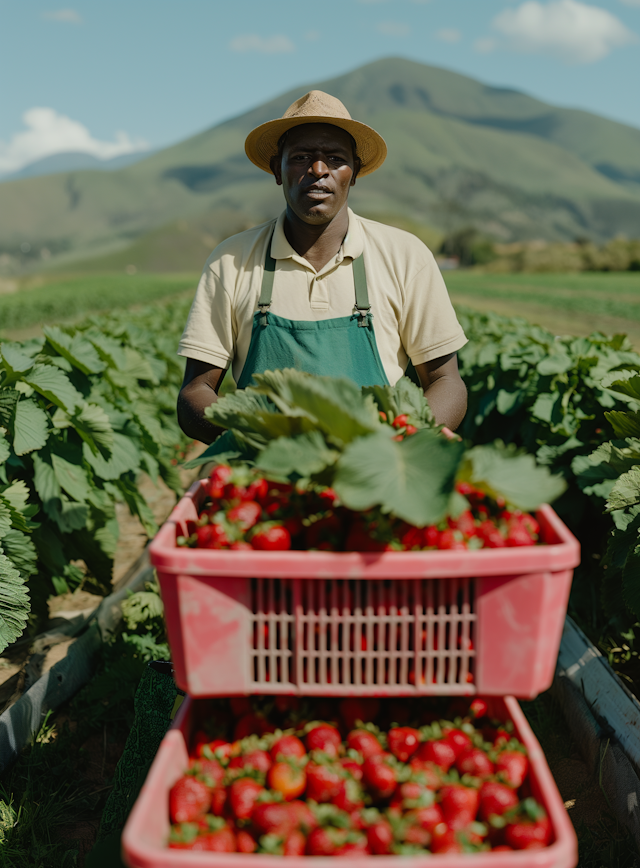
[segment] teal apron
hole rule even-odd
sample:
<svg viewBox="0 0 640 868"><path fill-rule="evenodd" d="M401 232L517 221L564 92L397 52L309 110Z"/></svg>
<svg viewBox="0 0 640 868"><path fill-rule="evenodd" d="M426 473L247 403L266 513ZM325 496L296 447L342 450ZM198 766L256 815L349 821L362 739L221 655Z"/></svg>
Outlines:
<svg viewBox="0 0 640 868"><path fill-rule="evenodd" d="M360 386L387 385L388 381L379 354L373 327L363 255L353 261L355 300L353 315L317 321L290 320L269 312L271 304L276 261L270 255L270 242L267 247L264 272L257 312L254 316L250 345L245 363L237 385L241 389L253 383L253 375L268 370L293 368L317 375L349 378Z"/></svg>

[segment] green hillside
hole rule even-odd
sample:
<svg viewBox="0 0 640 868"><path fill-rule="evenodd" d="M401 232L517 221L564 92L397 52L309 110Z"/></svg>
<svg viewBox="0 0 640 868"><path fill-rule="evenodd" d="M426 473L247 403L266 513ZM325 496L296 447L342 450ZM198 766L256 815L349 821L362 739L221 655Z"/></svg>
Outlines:
<svg viewBox="0 0 640 868"><path fill-rule="evenodd" d="M0 265L6 271L38 262L43 247L49 263L124 251L137 237L173 222L207 219L237 224L258 222L280 210L281 193L268 175L255 168L244 156L243 143L249 129L278 115L307 89L320 88L342 98L352 115L376 127L388 141L390 154L383 168L355 186L353 207L369 214L393 214L447 231L472 223L500 240L535 238L566 239L581 235L600 240L622 233L637 235L640 224L640 131L582 111L554 107L513 90L490 87L460 74L401 59L383 59L326 82L309 82L253 110L116 172L78 171L0 183Z"/></svg>

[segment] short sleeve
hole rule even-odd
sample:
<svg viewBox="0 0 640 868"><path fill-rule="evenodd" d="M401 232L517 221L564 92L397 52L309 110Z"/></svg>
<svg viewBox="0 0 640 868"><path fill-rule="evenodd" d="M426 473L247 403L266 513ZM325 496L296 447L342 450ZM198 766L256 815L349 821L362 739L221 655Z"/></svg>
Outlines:
<svg viewBox="0 0 640 868"><path fill-rule="evenodd" d="M235 341L233 312L230 298L220 280L207 263L201 277L182 337L179 344L178 355L209 363L215 366L227 369L234 356Z"/></svg>
<svg viewBox="0 0 640 868"><path fill-rule="evenodd" d="M430 361L457 351L467 343L467 339L458 321L440 271L431 252L427 251L429 260L405 288L405 297L399 329L401 339L407 355L415 365Z"/></svg>

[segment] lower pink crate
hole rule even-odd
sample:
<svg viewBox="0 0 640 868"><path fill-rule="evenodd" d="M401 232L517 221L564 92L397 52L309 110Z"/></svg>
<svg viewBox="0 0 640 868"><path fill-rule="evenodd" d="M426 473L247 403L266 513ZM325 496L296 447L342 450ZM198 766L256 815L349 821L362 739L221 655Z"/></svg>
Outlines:
<svg viewBox="0 0 640 868"><path fill-rule="evenodd" d="M263 855L229 854L213 854L168 849L166 845L170 829L168 796L170 788L183 773L188 763L188 748L192 727L194 701L189 698L184 703L173 726L164 739L124 830L122 840L124 862L131 868L240 868L304 868L331 863L320 857L283 857ZM542 751L517 702L513 697L489 699L489 715L504 721L513 720L515 733L527 748L530 761L530 781L533 796L545 809L550 818L553 831L553 841L548 847L539 850L456 855L452 854L416 856L380 856L351 859L351 863L357 868L373 865L377 868L507 868L574 868L577 864L577 839Z"/></svg>
<svg viewBox="0 0 640 868"><path fill-rule="evenodd" d="M177 536L188 535L206 495L205 482L199 481L183 497L150 546L151 563L156 567L164 601L169 641L178 686L194 697L258 693L310 695L512 695L530 699L551 686L574 568L580 562L579 544L550 506L542 506L537 514L544 546L480 550L365 553L228 551L177 547Z"/></svg>

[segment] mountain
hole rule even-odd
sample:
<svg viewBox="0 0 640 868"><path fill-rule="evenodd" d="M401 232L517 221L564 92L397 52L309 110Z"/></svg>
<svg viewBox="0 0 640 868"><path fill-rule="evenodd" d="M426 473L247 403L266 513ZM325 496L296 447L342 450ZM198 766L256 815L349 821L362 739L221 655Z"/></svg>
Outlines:
<svg viewBox="0 0 640 868"><path fill-rule="evenodd" d="M256 125L281 115L288 105L307 90L318 87L342 99L353 116L375 127L387 140L390 155L380 171L358 183L352 192L353 208L369 215L392 215L447 231L472 224L500 241L534 238L565 239L581 236L601 240L623 233L634 236L640 235L640 130L586 112L552 106L515 90L493 87L454 72L402 59L378 60L329 81L311 82L169 148L113 172L83 170L0 182L0 261L10 261L16 250L29 248L35 257L43 247L63 261L122 249L143 234L175 221L193 220L209 213L237 214L236 222L256 223L280 211L283 196L271 178L248 162L242 148L246 134Z"/></svg>
<svg viewBox="0 0 640 868"><path fill-rule="evenodd" d="M19 170L7 175L0 176L0 182L22 178L88 169L111 171L125 167L149 156L148 153L135 152L108 159L100 159L86 152L74 151L56 153L36 160L24 166Z"/></svg>

